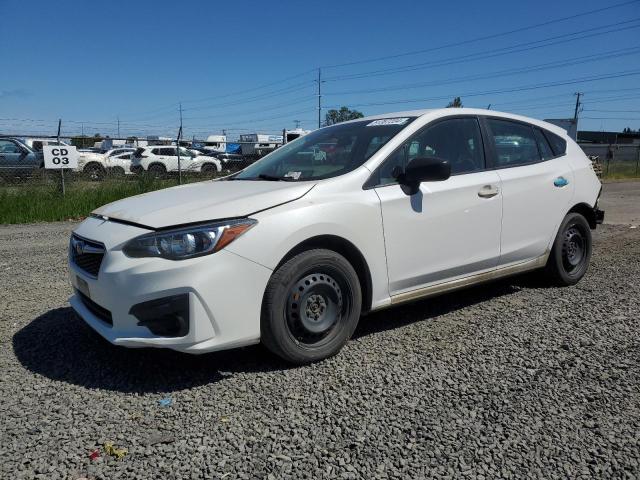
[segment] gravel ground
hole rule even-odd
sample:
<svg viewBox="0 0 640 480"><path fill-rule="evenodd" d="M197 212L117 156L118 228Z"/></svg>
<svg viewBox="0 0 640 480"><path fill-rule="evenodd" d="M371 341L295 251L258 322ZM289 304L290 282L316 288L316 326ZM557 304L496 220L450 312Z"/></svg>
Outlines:
<svg viewBox="0 0 640 480"><path fill-rule="evenodd" d="M4 290L0 307L0 478L149 478L487 478L640 478L640 228L608 224L597 229L592 267L582 283L572 288L550 288L530 277L516 278L373 314L363 319L353 340L333 359L303 368L289 368L258 346L196 357L159 350L129 350L110 346L72 314L66 299L71 292L66 280L65 251L72 223L0 227L0 283ZM108 441L128 450L122 461L103 454L94 461L88 455ZM173 404L163 407L158 402L168 396Z"/></svg>

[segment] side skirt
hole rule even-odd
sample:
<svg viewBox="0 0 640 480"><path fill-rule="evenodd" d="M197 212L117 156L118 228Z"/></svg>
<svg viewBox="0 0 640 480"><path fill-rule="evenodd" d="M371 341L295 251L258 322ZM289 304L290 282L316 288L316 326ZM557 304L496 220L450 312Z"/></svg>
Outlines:
<svg viewBox="0 0 640 480"><path fill-rule="evenodd" d="M535 259L483 273L441 283L391 296L391 306L433 296L475 285L541 268L545 266L550 253L546 253Z"/></svg>

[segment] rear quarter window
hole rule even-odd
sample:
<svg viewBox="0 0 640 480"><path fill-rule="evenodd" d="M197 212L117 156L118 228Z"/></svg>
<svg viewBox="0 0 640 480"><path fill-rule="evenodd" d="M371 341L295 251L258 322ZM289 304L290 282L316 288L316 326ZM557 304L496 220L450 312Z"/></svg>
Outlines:
<svg viewBox="0 0 640 480"><path fill-rule="evenodd" d="M555 156L561 156L566 154L567 142L561 137L546 130L542 130L545 136L549 142Z"/></svg>

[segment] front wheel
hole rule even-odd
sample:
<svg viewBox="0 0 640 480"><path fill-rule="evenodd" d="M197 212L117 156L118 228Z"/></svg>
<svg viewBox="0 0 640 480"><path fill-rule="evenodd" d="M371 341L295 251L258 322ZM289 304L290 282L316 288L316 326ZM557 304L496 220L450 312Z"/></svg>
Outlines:
<svg viewBox="0 0 640 480"><path fill-rule="evenodd" d="M592 238L589 223L580 213L570 213L564 219L559 229L548 260L546 268L549 275L556 285L567 286L576 284L585 274L588 268L592 251Z"/></svg>
<svg viewBox="0 0 640 480"><path fill-rule="evenodd" d="M263 344L275 354L294 364L304 364L330 357L338 353L351 336L357 325L361 313L362 295L357 274L349 262L335 251L316 249L304 252L292 258L278 268L269 281L263 302L261 321L261 335Z"/></svg>

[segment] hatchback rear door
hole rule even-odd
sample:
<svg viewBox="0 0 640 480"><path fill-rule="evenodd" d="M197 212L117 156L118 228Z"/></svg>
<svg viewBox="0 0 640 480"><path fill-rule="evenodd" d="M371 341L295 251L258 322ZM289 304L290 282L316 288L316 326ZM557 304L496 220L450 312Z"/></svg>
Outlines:
<svg viewBox="0 0 640 480"><path fill-rule="evenodd" d="M573 181L574 177L564 151L556 151L561 147L557 145L551 146L548 137L553 134L530 124L509 119L489 117L485 119L490 145L492 152L489 157L491 166L499 176L502 185L503 205L500 266L507 266L539 258L547 253L559 225L570 206L574 188Z"/></svg>

